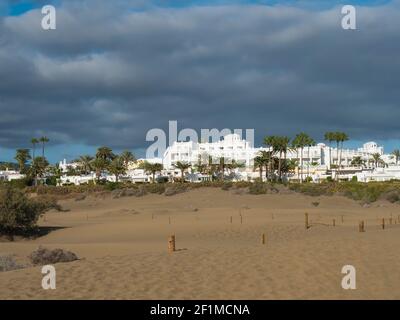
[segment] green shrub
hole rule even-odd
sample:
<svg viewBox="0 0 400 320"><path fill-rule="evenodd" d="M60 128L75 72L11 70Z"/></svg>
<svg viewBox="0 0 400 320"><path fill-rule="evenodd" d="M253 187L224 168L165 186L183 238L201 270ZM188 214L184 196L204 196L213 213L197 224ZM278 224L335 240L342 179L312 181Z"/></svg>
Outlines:
<svg viewBox="0 0 400 320"><path fill-rule="evenodd" d="M34 181L33 182L33 178L29 177L23 177L25 178L12 180L4 183L12 187L20 189L23 189L29 186L32 186Z"/></svg>
<svg viewBox="0 0 400 320"><path fill-rule="evenodd" d="M170 178L166 177L162 176L163 177L157 177L156 180L157 183L168 183L169 179Z"/></svg>
<svg viewBox="0 0 400 320"><path fill-rule="evenodd" d="M398 202L400 199L399 191L391 191L385 194L385 199L390 202L393 203Z"/></svg>
<svg viewBox="0 0 400 320"><path fill-rule="evenodd" d="M29 199L26 194L16 188L7 187L0 190L0 233L13 235L20 231L24 232L32 229L36 227L36 224L40 215L54 206L54 201L47 200L42 198L34 199Z"/></svg>
<svg viewBox="0 0 400 320"><path fill-rule="evenodd" d="M267 192L267 186L265 183L261 182L255 182L249 186L249 194L258 195L262 194L266 194Z"/></svg>
<svg viewBox="0 0 400 320"><path fill-rule="evenodd" d="M187 184L177 183L173 183L175 184L172 184L168 187L166 189L164 194L167 196L172 196L181 193L185 192L189 189L188 188Z"/></svg>
<svg viewBox="0 0 400 320"><path fill-rule="evenodd" d="M235 188L242 189L250 187L251 184L252 186L252 183L248 181L237 181L239 182L235 182L234 185Z"/></svg>
<svg viewBox="0 0 400 320"><path fill-rule="evenodd" d="M362 183L355 181L350 181L346 182L342 182L338 183L334 182L329 182L318 184L290 184L288 189L312 196L331 195L335 194L342 195L351 199L365 203L369 203L374 202L381 198L385 199L392 202L397 202L400 198L400 184L396 182L376 182Z"/></svg>
<svg viewBox="0 0 400 320"><path fill-rule="evenodd" d="M105 188L105 190L111 191L115 190L120 189L123 187L123 183L117 182L106 182L108 183L104 184Z"/></svg>
<svg viewBox="0 0 400 320"><path fill-rule="evenodd" d="M224 182L222 186L221 187L222 190L227 191L231 189L233 185L233 183L231 182Z"/></svg>
<svg viewBox="0 0 400 320"><path fill-rule="evenodd" d="M46 185L56 186L57 184L57 179L58 181L57 177L54 176L46 178Z"/></svg>
<svg viewBox="0 0 400 320"><path fill-rule="evenodd" d="M146 185L146 191L150 193L157 194L161 194L165 192L166 188L165 189L165 184L159 183L151 183L153 184Z"/></svg>

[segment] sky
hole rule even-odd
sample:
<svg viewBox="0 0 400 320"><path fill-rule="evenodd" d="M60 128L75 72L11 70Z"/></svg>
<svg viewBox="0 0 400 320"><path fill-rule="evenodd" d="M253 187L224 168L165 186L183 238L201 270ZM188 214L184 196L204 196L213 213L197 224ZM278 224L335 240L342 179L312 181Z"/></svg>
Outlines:
<svg viewBox="0 0 400 320"><path fill-rule="evenodd" d="M44 135L51 139L46 153L51 162L76 158L81 154L93 154L98 146L106 145L118 152L127 148L142 157L150 143L145 140L147 131L153 128L167 129L169 120L178 120L178 128L254 129L256 147L265 135L287 135L291 137L304 130L320 143L326 131L344 131L352 138L345 146L355 147L372 140L384 145L387 152L400 147L400 92L398 88L400 75L400 1L270 0L220 0L216 1L182 0L114 0L56 0L1 0L0 5L0 161L12 161L16 148L30 148L30 139ZM52 3L57 8L57 30L46 31L41 29L41 6ZM343 4L354 4L357 10L357 30L342 30L341 25L341 8Z"/></svg>

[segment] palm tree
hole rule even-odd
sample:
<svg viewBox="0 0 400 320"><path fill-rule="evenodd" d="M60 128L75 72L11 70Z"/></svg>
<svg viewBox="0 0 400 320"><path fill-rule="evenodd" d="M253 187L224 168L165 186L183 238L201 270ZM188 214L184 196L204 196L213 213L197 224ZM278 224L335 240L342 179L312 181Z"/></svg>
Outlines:
<svg viewBox="0 0 400 320"><path fill-rule="evenodd" d="M126 169L128 169L129 163L131 162L135 162L136 160L136 158L133 153L127 150L124 150L119 157L121 158L124 163Z"/></svg>
<svg viewBox="0 0 400 320"><path fill-rule="evenodd" d="M37 158L33 159L32 165L30 169L30 173L34 179L35 183L36 186L37 184L37 178L39 177L43 177L49 164L47 160L43 157L35 157Z"/></svg>
<svg viewBox="0 0 400 320"><path fill-rule="evenodd" d="M108 171L113 174L115 175L117 184L119 181L119 176L125 174L126 172L126 166L124 160L120 157L115 157L111 162L109 166L108 167Z"/></svg>
<svg viewBox="0 0 400 320"><path fill-rule="evenodd" d="M307 176L309 176L310 165L310 163L312 167L313 166L312 157L311 155L310 157L310 148L311 146L315 146L316 144L315 140L311 138L310 138L307 145L308 149L308 158L309 158L307 166Z"/></svg>
<svg viewBox="0 0 400 320"><path fill-rule="evenodd" d="M88 174L92 169L92 163L93 157L89 155L83 155L82 157L81 155L78 161L79 162L79 166L81 170L84 174Z"/></svg>
<svg viewBox="0 0 400 320"><path fill-rule="evenodd" d="M232 174L233 170L241 168L245 168L246 167L245 162L240 161L232 160L230 164L229 162L226 166L226 167Z"/></svg>
<svg viewBox="0 0 400 320"><path fill-rule="evenodd" d="M266 180L268 181L269 176L270 172L271 163L273 162L273 155L272 151L267 151L263 150L259 152L260 155L263 159L265 166L266 174Z"/></svg>
<svg viewBox="0 0 400 320"><path fill-rule="evenodd" d="M102 158L97 157L93 159L91 163L92 168L94 169L96 173L97 181L99 181L101 176L102 171L106 169L108 164L107 160L105 160Z"/></svg>
<svg viewBox="0 0 400 320"><path fill-rule="evenodd" d="M25 171L26 167L26 162L31 158L29 149L19 149L16 151L16 155L14 159L17 160L19 167L19 172L22 173Z"/></svg>
<svg viewBox="0 0 400 320"><path fill-rule="evenodd" d="M343 132L337 132L337 136L336 139L338 139L340 143L340 150L339 165L339 169L341 165L343 145L344 142L349 140L349 138L347 134Z"/></svg>
<svg viewBox="0 0 400 320"><path fill-rule="evenodd" d="M302 132L298 134L297 134L295 138L293 139L292 144L294 148L296 148L300 149L300 159L301 177L300 181L302 184L303 180L303 153L304 147L315 145L315 141L307 134L303 132Z"/></svg>
<svg viewBox="0 0 400 320"><path fill-rule="evenodd" d="M215 163L216 162L210 154L208 157L207 171L209 175L213 175L211 176L213 177L219 173L220 168L219 164Z"/></svg>
<svg viewBox="0 0 400 320"><path fill-rule="evenodd" d="M203 159L208 158L206 154L203 154L198 156L198 160L197 164L194 165L196 171L202 174L205 174L207 171L208 167L207 163L205 163L204 164Z"/></svg>
<svg viewBox="0 0 400 320"><path fill-rule="evenodd" d="M374 153L373 155L372 153L372 157L374 164L375 168L379 167L378 166L378 163L382 162L381 161L381 155L378 153Z"/></svg>
<svg viewBox="0 0 400 320"><path fill-rule="evenodd" d="M278 141L276 136L268 136L264 138L264 144L269 148L270 148L271 155L269 165L269 170L268 170L271 174L271 180L275 177L273 177L275 170L274 171L275 166L274 163L274 159L273 155L277 152Z"/></svg>
<svg viewBox="0 0 400 320"><path fill-rule="evenodd" d="M219 157L219 161L218 170L220 174L221 178L221 180L224 180L226 165L226 161L225 157L221 157L220 159Z"/></svg>
<svg viewBox="0 0 400 320"><path fill-rule="evenodd" d="M102 159L107 162L113 160L115 157L114 153L113 153L111 148L104 146L98 148L96 154L96 158L98 158Z"/></svg>
<svg viewBox="0 0 400 320"><path fill-rule="evenodd" d="M395 158L396 164L397 166L400 159L400 151L399 149L394 149L396 150L393 150L392 154Z"/></svg>
<svg viewBox="0 0 400 320"><path fill-rule="evenodd" d="M338 158L338 169L337 180L339 180L341 164L341 158L342 154L343 146L344 141L348 141L349 139L348 135L346 133L342 132L336 132L334 138L335 136L335 140L337 143L338 149L338 153L340 148L340 152Z"/></svg>
<svg viewBox="0 0 400 320"><path fill-rule="evenodd" d="M364 162L361 157L362 156L357 156L353 158L351 162L351 165L356 166L363 166Z"/></svg>
<svg viewBox="0 0 400 320"><path fill-rule="evenodd" d="M335 132L326 132L324 136L325 142L326 140L329 144L329 154L330 152L329 161L329 168L331 167L332 161L332 149L331 144L334 140L335 142Z"/></svg>
<svg viewBox="0 0 400 320"><path fill-rule="evenodd" d="M286 136L279 136L275 138L276 141L276 145L275 146L277 150L279 153L279 162L278 169L279 179L281 182L282 178L282 155L284 156L284 160L286 163L286 159L287 153L290 148L289 149L290 138Z"/></svg>
<svg viewBox="0 0 400 320"><path fill-rule="evenodd" d="M263 157L260 155L258 156L256 156L253 161L254 161L254 169L258 169L259 171L260 176L260 180L262 181L263 173L263 169L265 165L265 161Z"/></svg>
<svg viewBox="0 0 400 320"><path fill-rule="evenodd" d="M35 156L36 144L40 143L39 142L39 140L35 138L32 138L31 140L32 148L33 146L32 151L32 159L35 159Z"/></svg>
<svg viewBox="0 0 400 320"><path fill-rule="evenodd" d="M180 170L181 172L181 181L183 184L184 180L184 172L190 168L192 166L188 163L179 161L174 164L173 163L173 167Z"/></svg>
<svg viewBox="0 0 400 320"><path fill-rule="evenodd" d="M49 139L45 136L41 136L43 137L39 138L39 140L42 144L42 156L44 159L45 155L45 145L48 141L49 143Z"/></svg>
<svg viewBox="0 0 400 320"><path fill-rule="evenodd" d="M296 168L297 166L298 168L298 160L296 159L291 159L285 162L285 168L287 173L292 172L294 172Z"/></svg>
<svg viewBox="0 0 400 320"><path fill-rule="evenodd" d="M155 174L163 170L163 165L160 163L149 163L148 161L144 161L139 167L145 170L145 172L152 174L152 181L154 184L155 180Z"/></svg>

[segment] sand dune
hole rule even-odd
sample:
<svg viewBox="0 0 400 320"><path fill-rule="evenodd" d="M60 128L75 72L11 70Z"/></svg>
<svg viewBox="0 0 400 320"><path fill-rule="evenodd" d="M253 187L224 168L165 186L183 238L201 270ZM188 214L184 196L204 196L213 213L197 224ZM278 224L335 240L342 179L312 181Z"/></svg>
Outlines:
<svg viewBox="0 0 400 320"><path fill-rule="evenodd" d="M0 273L0 299L299 299L400 299L400 252L398 248L400 241L399 206L384 202L377 202L367 208L354 201L340 197L310 197L298 194L252 195L236 195L233 191L205 188L173 196L150 195L139 198L129 197L116 199L88 197L83 201L68 200L60 202L69 212L48 212L39 225L61 228L35 240L0 243L0 253L14 254L19 260L27 263L26 256L40 245L52 248L58 247L73 251L82 259L76 262L56 264L58 289L46 291L41 288L40 267L29 267L24 269ZM355 265L357 272L357 290L344 290L341 286L341 267L348 264ZM176 235L178 252L167 254L167 238L171 233ZM378 219L392 216L393 224L381 231ZM308 231L304 227L304 212L309 213L312 226ZM360 219L366 221L366 233L357 232ZM267 243L262 246L260 238L262 233L266 233ZM311 202L319 202L317 208ZM334 218L337 226L332 226Z"/></svg>

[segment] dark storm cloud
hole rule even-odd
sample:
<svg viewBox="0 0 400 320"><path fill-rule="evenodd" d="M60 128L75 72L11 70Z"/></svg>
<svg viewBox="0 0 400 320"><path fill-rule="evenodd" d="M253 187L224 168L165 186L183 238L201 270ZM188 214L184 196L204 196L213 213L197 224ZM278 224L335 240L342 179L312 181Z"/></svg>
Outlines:
<svg viewBox="0 0 400 320"><path fill-rule="evenodd" d="M107 144L115 148L138 148L146 145L145 136L147 130L156 127L166 128L169 120L177 120L181 128L255 128L258 139L267 134L294 134L303 129L319 140L326 130L345 130L354 139L400 139L399 121L400 115L398 81L400 74L400 9L396 3L380 7L358 9L358 31L343 31L340 25L340 8L317 12L286 7L242 6L165 9L132 12L117 6L97 3L96 7L72 1L57 10L57 30L44 32L40 27L40 11L31 11L21 16L4 18L0 24L0 144L4 147L14 147L25 144L31 137L44 133L55 143L83 143L91 145Z"/></svg>

